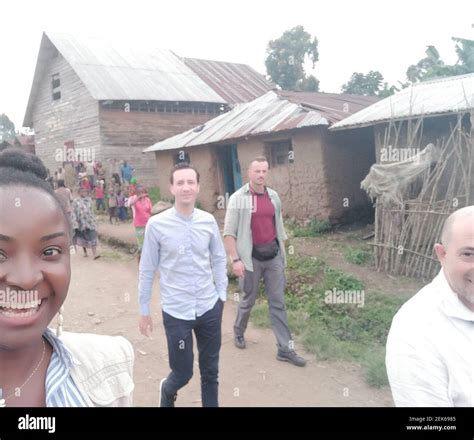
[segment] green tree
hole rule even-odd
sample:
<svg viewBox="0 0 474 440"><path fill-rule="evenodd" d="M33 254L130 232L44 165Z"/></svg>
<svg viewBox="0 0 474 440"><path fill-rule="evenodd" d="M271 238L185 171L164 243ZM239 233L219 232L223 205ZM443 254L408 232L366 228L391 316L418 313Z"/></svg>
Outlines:
<svg viewBox="0 0 474 440"><path fill-rule="evenodd" d="M267 73L273 82L279 85L282 89L289 90L299 90L318 91L319 87L319 82L313 75L307 76L304 69L304 63L308 60L312 62L312 68L319 59L318 46L318 40L305 31L303 26L297 26L289 30L285 31L281 37L275 40L271 40L268 44L266 52L267 56L265 62Z"/></svg>
<svg viewBox="0 0 474 440"><path fill-rule="evenodd" d="M435 47L430 45L425 51L426 57L420 60L417 64L409 66L406 73L408 80L412 83L420 81L424 79L433 77L440 76L445 67L444 62L440 58L439 52Z"/></svg>
<svg viewBox="0 0 474 440"><path fill-rule="evenodd" d="M425 52L426 57L420 60L417 64L409 66L406 73L408 81L412 84L417 82L439 77L460 75L474 72L474 41L466 39L452 37L452 40L456 42L455 48L458 59L457 63L453 65L446 65L441 59L438 50L433 46L428 46Z"/></svg>
<svg viewBox="0 0 474 440"><path fill-rule="evenodd" d="M353 73L348 83L344 84L341 89L343 93L354 94L368 96L377 96L384 97L392 95L398 89L394 86L389 87L388 83L383 81L384 79L382 74L378 71L371 71L366 74L355 72Z"/></svg>
<svg viewBox="0 0 474 440"><path fill-rule="evenodd" d="M385 98L392 95L403 88L402 84L399 81L400 87L397 87L393 85L389 86L387 82L383 82L383 88L378 91L377 96L381 98Z"/></svg>
<svg viewBox="0 0 474 440"><path fill-rule="evenodd" d="M452 40L457 43L455 47L456 52L458 57L458 65L460 69L460 74L470 73L474 73L474 40L471 40L453 37Z"/></svg>
<svg viewBox="0 0 474 440"><path fill-rule="evenodd" d="M305 78L297 85L297 89L302 91L306 91L315 92L319 91L319 86L320 82L314 75L310 75Z"/></svg>
<svg viewBox="0 0 474 440"><path fill-rule="evenodd" d="M1 114L0 117L0 145L5 144L15 139L15 127L14 123L10 120L6 114Z"/></svg>

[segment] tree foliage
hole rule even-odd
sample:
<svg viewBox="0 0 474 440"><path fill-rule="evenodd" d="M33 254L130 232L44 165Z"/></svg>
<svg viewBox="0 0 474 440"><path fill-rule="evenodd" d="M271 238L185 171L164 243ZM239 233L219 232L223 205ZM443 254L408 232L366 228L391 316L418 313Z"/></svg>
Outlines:
<svg viewBox="0 0 474 440"><path fill-rule="evenodd" d="M456 42L455 49L458 59L457 63L453 65L446 65L441 59L438 50L433 46L427 46L425 53L427 55L416 64L409 66L406 73L409 83L414 83L438 77L461 75L474 72L474 41L460 38L452 38L453 41Z"/></svg>
<svg viewBox="0 0 474 440"><path fill-rule="evenodd" d="M458 63L464 71L463 73L474 73L474 40L463 39L459 38L451 38L457 43L455 49L458 56Z"/></svg>
<svg viewBox="0 0 474 440"><path fill-rule="evenodd" d="M377 96L384 97L392 95L398 89L394 86L389 87L388 83L383 81L384 79L382 74L378 71L371 70L369 73L365 74L357 72L354 72L348 82L342 86L342 92L344 93L368 96Z"/></svg>
<svg viewBox="0 0 474 440"><path fill-rule="evenodd" d="M304 63L308 60L312 62L312 68L319 59L318 46L318 39L304 30L303 26L297 26L289 30L285 31L281 37L268 43L267 50L267 56L265 62L267 73L273 82L279 85L282 89L289 90L296 90L319 91L319 81L312 75L307 76L304 69Z"/></svg>
<svg viewBox="0 0 474 440"><path fill-rule="evenodd" d="M3 144L11 141L15 139L15 127L14 123L10 120L6 114L1 114L0 117L0 144Z"/></svg>

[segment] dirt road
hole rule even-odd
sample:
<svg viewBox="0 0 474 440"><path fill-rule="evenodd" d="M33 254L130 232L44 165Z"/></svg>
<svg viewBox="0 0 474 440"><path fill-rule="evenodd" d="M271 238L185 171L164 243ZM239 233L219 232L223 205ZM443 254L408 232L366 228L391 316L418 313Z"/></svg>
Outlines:
<svg viewBox="0 0 474 440"><path fill-rule="evenodd" d="M225 306L223 325L223 342L220 365L220 406L392 406L389 388L376 389L369 387L365 382L359 367L351 364L336 362L320 362L312 355L303 353L297 344L297 349L310 361L304 369L275 360L276 348L272 330L251 328L246 333L248 344L247 350L239 350L233 346L232 327L237 306L230 299ZM138 311L137 290L138 268L136 262L132 256L103 245L101 249L102 258L94 261L90 258L84 258L81 251L72 257L73 276L69 293L65 306L65 330L125 336L134 346L136 358L135 371L135 406L158 406L158 382L169 373L167 350L159 303L158 281L156 279L153 302L153 317L155 329L151 338L142 337L138 331ZM178 395L177 406L200 406L199 370L195 361L195 373L191 381Z"/></svg>

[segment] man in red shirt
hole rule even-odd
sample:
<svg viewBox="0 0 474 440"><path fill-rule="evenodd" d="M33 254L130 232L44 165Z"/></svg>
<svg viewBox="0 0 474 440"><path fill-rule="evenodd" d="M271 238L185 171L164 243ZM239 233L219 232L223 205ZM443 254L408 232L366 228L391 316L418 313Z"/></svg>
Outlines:
<svg viewBox="0 0 474 440"><path fill-rule="evenodd" d="M236 321L234 325L234 342L237 347L242 349L246 347L244 336L251 310L256 301L260 279L264 279L265 291L269 304L272 327L277 340L277 359L289 362L297 366L304 366L307 362L296 354L292 337L288 325L284 294L286 284L285 271L285 255L284 242L287 238L283 224L280 198L274 190L265 186L265 181L269 166L265 157L258 157L251 162L248 171L249 182L230 196L224 227L224 241L228 255L232 260L234 274L239 277L242 291Z"/></svg>

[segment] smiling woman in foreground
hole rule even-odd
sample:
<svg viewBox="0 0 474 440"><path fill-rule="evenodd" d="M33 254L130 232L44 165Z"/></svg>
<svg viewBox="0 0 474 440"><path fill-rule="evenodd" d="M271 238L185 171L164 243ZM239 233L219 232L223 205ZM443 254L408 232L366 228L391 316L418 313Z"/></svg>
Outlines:
<svg viewBox="0 0 474 440"><path fill-rule="evenodd" d="M59 311L58 323L62 324L61 307L66 299L71 277L70 254L71 235L68 215L50 185L46 182L47 170L38 158L18 150L9 149L0 154L0 406L39 407L130 406L132 401L133 381L133 350L130 343L124 338L88 334L66 333L58 334L47 327Z"/></svg>

